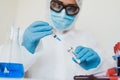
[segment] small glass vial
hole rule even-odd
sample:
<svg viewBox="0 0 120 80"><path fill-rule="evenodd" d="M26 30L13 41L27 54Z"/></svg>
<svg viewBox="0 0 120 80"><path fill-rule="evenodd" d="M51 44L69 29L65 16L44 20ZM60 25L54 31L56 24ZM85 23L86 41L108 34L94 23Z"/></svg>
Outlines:
<svg viewBox="0 0 120 80"><path fill-rule="evenodd" d="M80 60L78 59L76 54L75 54L73 50L75 49L72 47L71 47L66 51L68 52L72 54L73 54L74 57L72 57L72 60L78 64L80 64Z"/></svg>

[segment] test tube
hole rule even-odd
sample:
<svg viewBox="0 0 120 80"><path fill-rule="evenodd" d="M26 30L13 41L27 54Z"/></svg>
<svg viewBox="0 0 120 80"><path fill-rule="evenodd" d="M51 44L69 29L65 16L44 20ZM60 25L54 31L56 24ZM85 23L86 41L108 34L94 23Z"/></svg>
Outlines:
<svg viewBox="0 0 120 80"><path fill-rule="evenodd" d="M78 76L74 76L74 80L110 80L110 77L104 76L103 77L101 76L88 75L80 75ZM116 76L114 80L118 80L116 78Z"/></svg>
<svg viewBox="0 0 120 80"><path fill-rule="evenodd" d="M117 54L119 55L117 59L117 75L120 76L120 50L118 50Z"/></svg>

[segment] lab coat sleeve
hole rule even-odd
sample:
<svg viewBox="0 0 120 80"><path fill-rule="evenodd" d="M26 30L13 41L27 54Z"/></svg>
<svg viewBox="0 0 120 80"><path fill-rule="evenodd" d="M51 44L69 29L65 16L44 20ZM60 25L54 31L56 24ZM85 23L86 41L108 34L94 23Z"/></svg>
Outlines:
<svg viewBox="0 0 120 80"><path fill-rule="evenodd" d="M97 40L94 39L92 35L93 34L87 33L86 36L86 40L88 40L87 47L91 48L95 51L97 52L101 59L101 61L98 67L89 71L88 74L90 73L91 74L96 73L103 72L103 74L105 74L108 68L115 66L111 63L114 63L114 59L113 61L112 56L110 57L106 56L111 54L105 53L105 51L103 51L102 47L101 49L98 43L97 44Z"/></svg>
<svg viewBox="0 0 120 80"><path fill-rule="evenodd" d="M43 50L42 46L42 42L39 42L39 43L34 54L31 54L25 47L21 45L20 47L21 47L22 61L22 62L24 66L25 72L35 63L40 56L42 52L42 48ZM20 29L20 36L19 34L20 38L20 45L22 42L23 34L25 30L26 29Z"/></svg>

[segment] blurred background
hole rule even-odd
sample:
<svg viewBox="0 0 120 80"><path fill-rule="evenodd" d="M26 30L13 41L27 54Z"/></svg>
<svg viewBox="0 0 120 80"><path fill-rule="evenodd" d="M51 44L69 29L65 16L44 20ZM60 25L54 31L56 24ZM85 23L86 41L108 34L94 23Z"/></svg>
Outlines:
<svg viewBox="0 0 120 80"><path fill-rule="evenodd" d="M95 38L98 42L102 49L107 53L113 54L113 47L116 42L120 41L120 0L83 0L83 5L82 5L79 18L76 24L76 29L78 29L82 31L87 31L92 33ZM37 20L41 20L45 21L46 19L47 4L47 0L0 0L0 44L2 44L5 40L6 37L8 37L8 32L10 31L10 27L13 25L15 25L17 27L25 28L33 22Z"/></svg>

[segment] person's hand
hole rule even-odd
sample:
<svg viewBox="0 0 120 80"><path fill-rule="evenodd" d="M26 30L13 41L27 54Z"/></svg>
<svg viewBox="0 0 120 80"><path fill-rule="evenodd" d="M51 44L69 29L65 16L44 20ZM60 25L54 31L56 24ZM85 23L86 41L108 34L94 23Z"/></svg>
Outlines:
<svg viewBox="0 0 120 80"><path fill-rule="evenodd" d="M79 65L86 70L92 69L97 67L100 63L100 61L101 61L99 56L95 51L90 48L82 47L83 46L79 46L75 49L74 53L76 54L78 60L79 58L80 62ZM75 62L78 62L74 60L72 60Z"/></svg>
<svg viewBox="0 0 120 80"><path fill-rule="evenodd" d="M117 53L120 49L120 42L119 42L115 44L114 49L114 53Z"/></svg>
<svg viewBox="0 0 120 80"><path fill-rule="evenodd" d="M52 34L53 32L52 33L52 28L48 23L40 21L37 21L35 22L28 27L25 31L23 35L23 40L22 44L29 52L34 53L37 46L40 40L44 37Z"/></svg>

